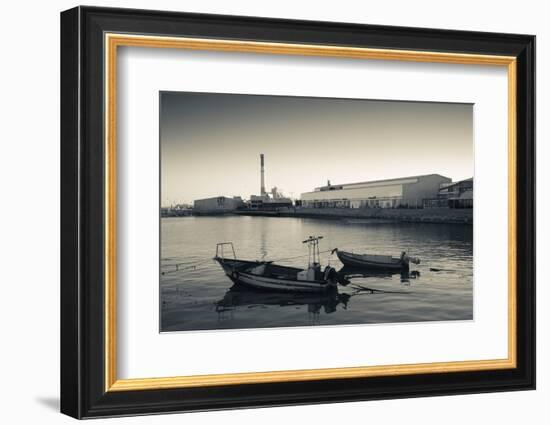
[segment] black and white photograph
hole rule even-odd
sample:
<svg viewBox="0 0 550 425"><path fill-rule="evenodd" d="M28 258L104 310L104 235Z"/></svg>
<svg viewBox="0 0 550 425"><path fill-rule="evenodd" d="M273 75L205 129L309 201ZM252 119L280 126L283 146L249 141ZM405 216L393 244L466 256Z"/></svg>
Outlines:
<svg viewBox="0 0 550 425"><path fill-rule="evenodd" d="M163 91L159 93L160 206L160 332L458 321L473 320L473 219L474 197L473 104L243 94Z"/></svg>
<svg viewBox="0 0 550 425"><path fill-rule="evenodd" d="M188 1L179 5L105 1L103 5L37 4L34 13L8 9L7 33L22 35L13 43L17 66L8 67L10 107L6 187L18 196L3 211L19 218L3 220L9 228L6 305L8 417L54 422L99 418L137 423L154 414L157 422L246 424L312 421L329 425L349 417L389 423L465 423L486 418L515 425L541 416L548 393L539 385L548 343L537 336L549 310L539 307L547 286L536 285L540 227L548 227L536 195L546 167L537 167L537 158L548 144L536 144L540 98L536 85L545 82L544 44L550 34L540 5L460 4L452 9L397 0L397 4L371 3L252 2ZM29 269L41 272L39 282L24 283ZM23 17L30 30L15 30L16 17ZM39 348L39 361L28 360Z"/></svg>

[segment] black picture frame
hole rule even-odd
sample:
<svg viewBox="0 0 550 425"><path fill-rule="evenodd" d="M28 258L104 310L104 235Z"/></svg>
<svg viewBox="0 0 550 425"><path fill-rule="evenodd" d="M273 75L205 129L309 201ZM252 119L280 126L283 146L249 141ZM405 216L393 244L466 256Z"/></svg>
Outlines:
<svg viewBox="0 0 550 425"><path fill-rule="evenodd" d="M61 13L61 413L80 418L305 404L535 389L535 37L531 35L474 32L229 16L123 9L77 7ZM105 392L104 292L105 248L104 190L105 186L104 117L104 36L106 32L131 33L304 44L515 56L517 60L517 367L512 369L288 382L132 391Z"/></svg>

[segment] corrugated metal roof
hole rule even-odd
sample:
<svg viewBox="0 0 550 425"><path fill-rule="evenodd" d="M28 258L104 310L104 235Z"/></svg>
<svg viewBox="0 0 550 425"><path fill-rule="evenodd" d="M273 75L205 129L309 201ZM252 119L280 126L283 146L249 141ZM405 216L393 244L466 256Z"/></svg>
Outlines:
<svg viewBox="0 0 550 425"><path fill-rule="evenodd" d="M401 181L406 180L417 179L425 177L436 176L451 180L450 178L436 173L431 174L404 177L389 179L385 179L368 181L352 183L336 184L327 185L315 188L315 190L327 189L330 187L338 187L349 186L370 184L381 183L395 184Z"/></svg>

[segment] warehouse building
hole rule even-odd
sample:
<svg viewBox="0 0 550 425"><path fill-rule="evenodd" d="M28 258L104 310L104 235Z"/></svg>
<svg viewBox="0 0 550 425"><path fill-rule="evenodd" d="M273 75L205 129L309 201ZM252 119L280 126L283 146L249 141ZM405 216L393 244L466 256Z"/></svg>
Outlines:
<svg viewBox="0 0 550 425"><path fill-rule="evenodd" d="M326 186L318 187L313 192L301 193L301 203L302 207L319 208L422 208L424 199L437 197L441 185L452 182L450 178L437 174L431 174L401 178L354 183L333 185L328 182Z"/></svg>
<svg viewBox="0 0 550 425"><path fill-rule="evenodd" d="M468 179L449 184L442 185L439 192L439 197L445 199L449 208L473 208L473 177Z"/></svg>
<svg viewBox="0 0 550 425"><path fill-rule="evenodd" d="M194 214L200 215L221 214L229 213L235 211L235 210L244 206L244 203L241 197L231 197L220 196L216 197L202 199L194 201L194 209L193 207Z"/></svg>

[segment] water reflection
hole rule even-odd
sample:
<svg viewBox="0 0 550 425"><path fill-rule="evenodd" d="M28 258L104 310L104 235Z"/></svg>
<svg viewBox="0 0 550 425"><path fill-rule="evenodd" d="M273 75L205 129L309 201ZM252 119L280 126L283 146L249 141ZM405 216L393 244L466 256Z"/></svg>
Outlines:
<svg viewBox="0 0 550 425"><path fill-rule="evenodd" d="M216 312L222 312L228 309L245 306L248 308L252 308L264 306L276 306L283 307L307 305L309 310L313 312L323 309L325 313L329 314L335 312L338 305L342 304L342 308L346 309L350 296L347 294L339 293L337 288L321 293L297 293L273 292L251 289L239 284L234 284L225 294L223 298L216 302Z"/></svg>
<svg viewBox="0 0 550 425"><path fill-rule="evenodd" d="M371 278L382 279L386 278L390 279L395 275L400 275L401 283L410 284L410 279L418 279L420 276L420 271L414 270L383 270L362 268L358 268L347 266L343 266L338 272L339 283L344 286L349 285L353 280L358 278L365 279Z"/></svg>
<svg viewBox="0 0 550 425"><path fill-rule="evenodd" d="M340 310L347 310L351 299L360 295L385 294L408 294L408 292L382 290L357 284L352 284L348 286L349 291L343 292L336 288L320 293L293 293L264 291L252 288L236 283L225 293L224 297L215 303L215 308L219 321L231 321L234 317L234 312L240 308L249 310L266 308L267 306L286 307L295 307L306 306L309 318L309 324L320 324L319 317L321 313L332 314ZM345 273L351 272L351 269L345 269ZM357 269L352 271L357 274ZM351 273L348 277L353 278ZM379 273L375 276L380 277Z"/></svg>

